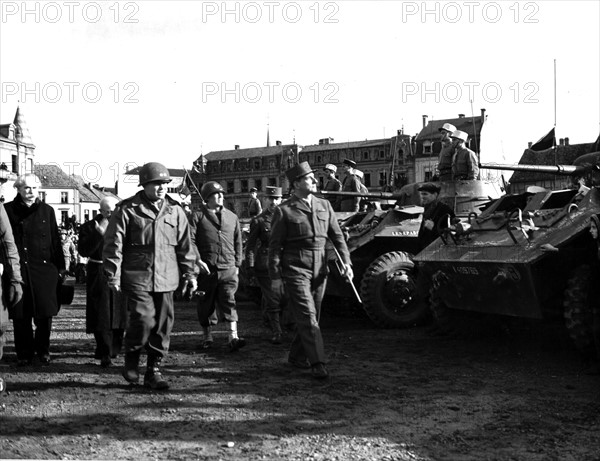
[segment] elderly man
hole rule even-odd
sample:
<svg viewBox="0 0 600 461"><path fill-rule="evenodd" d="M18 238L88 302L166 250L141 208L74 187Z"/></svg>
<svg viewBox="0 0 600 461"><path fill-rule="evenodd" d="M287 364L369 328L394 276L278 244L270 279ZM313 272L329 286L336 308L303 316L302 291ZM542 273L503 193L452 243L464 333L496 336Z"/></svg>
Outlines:
<svg viewBox="0 0 600 461"><path fill-rule="evenodd" d="M337 192L341 191L342 187L342 183L337 179L335 175L337 171L337 167L332 164L326 164L324 168L324 172L326 173L326 181L324 186L323 191L330 192ZM338 197L332 196L331 197L327 197L327 199L331 204L335 211L339 211L337 204L338 200Z"/></svg>
<svg viewBox="0 0 600 461"><path fill-rule="evenodd" d="M441 134L441 140L442 147L439 156L438 166L439 180L442 181L448 181L452 180L452 160L454 152L454 147L450 137L457 128L453 125L445 122L439 130Z"/></svg>
<svg viewBox="0 0 600 461"><path fill-rule="evenodd" d="M418 235L418 242L421 251L439 237L438 228L442 227L446 227L442 220L448 216L452 219L455 215L453 210L447 205L439 200L439 194L441 189L439 185L435 183L422 183L418 188L422 206L424 207L424 211L421 224Z"/></svg>
<svg viewBox="0 0 600 461"><path fill-rule="evenodd" d="M479 162L476 154L465 146L468 139L468 133L458 130L456 130L451 134L452 144L455 150L452 162L452 172L454 180L465 180L478 179L479 171Z"/></svg>
<svg viewBox="0 0 600 461"><path fill-rule="evenodd" d="M12 227L16 245L19 251L22 275L24 283L24 293L23 302L15 306L12 315L14 330L14 337L18 363L21 366L31 364L36 353L42 365L48 365L50 361L50 340L52 325L52 319L59 312L59 302L57 296L57 286L60 278L66 271L62 248L54 209L38 199L38 189L42 183L35 174L26 174L19 177L13 186L19 191L14 200L6 204L5 208ZM32 328L32 320L36 327L35 334Z"/></svg>
<svg viewBox="0 0 600 461"><path fill-rule="evenodd" d="M344 180L342 184L342 192L360 192L360 182L355 174L357 163L348 159L344 159L342 168L345 174ZM354 212L359 211L360 197L340 197L338 204L341 212Z"/></svg>
<svg viewBox="0 0 600 461"><path fill-rule="evenodd" d="M133 384L139 381L139 361L142 348L146 348L148 356L144 385L153 389L166 390L170 386L160 371L161 362L168 352L174 317L173 292L179 287L181 276L184 280L183 291L193 293L197 289L195 257L189 232L188 220L184 211L178 203L166 195L166 184L171 181L168 169L160 163L152 162L143 165L139 172L139 185L144 188L133 196L121 202L112 215L104 235L103 266L108 285L116 294L122 290L125 296L129 313L129 322L125 338L125 365L122 373L125 380Z"/></svg>
<svg viewBox="0 0 600 461"><path fill-rule="evenodd" d="M317 191L314 173L307 162L303 162L286 171L286 175L293 188L293 195L276 209L274 214L269 245L269 274L275 289L283 281L289 300L289 305L296 322L297 332L291 344L288 360L292 365L301 368L312 368L312 375L318 379L328 378L328 372L325 366L326 358L319 323L321 305L326 285L328 270L325 246L329 240L339 252L345 265L344 275L353 276L348 248L330 203L313 195Z"/></svg>
<svg viewBox="0 0 600 461"><path fill-rule="evenodd" d="M111 216L118 201L115 197L106 196L99 203L100 213L93 219L81 225L79 235L78 250L81 255L88 258L87 262L86 295L86 333L94 335L96 343L95 358L100 360L100 365L105 368L111 365L111 360L121 351L124 332L127 319L126 306L121 294L115 294L109 287L102 268L102 255L104 244L104 237Z"/></svg>

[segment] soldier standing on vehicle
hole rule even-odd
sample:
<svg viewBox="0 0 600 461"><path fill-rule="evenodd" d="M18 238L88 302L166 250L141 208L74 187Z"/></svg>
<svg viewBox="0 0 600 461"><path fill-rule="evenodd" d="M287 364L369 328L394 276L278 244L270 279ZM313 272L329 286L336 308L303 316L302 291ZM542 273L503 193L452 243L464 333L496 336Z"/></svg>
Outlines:
<svg viewBox="0 0 600 461"><path fill-rule="evenodd" d="M326 182L324 186L323 191L330 192L336 192L341 191L342 187L342 183L337 179L335 175L337 171L337 167L332 164L326 164L324 170L326 174ZM333 196L331 197L327 197L327 199L331 204L335 211L339 211L337 204L338 200L338 197Z"/></svg>
<svg viewBox="0 0 600 461"><path fill-rule="evenodd" d="M236 351L246 345L245 339L238 337L238 316L235 297L239 281L239 270L242 260L242 237L240 224L237 216L223 206L224 198L224 189L218 182L210 181L202 186L200 193L206 204L201 206L199 210L193 213L191 221L191 237L197 251L199 264L207 266L210 275L200 278L200 290L206 293L199 301L197 308L199 321L204 333L202 348L207 349L213 345L212 327L221 319L227 323L229 351Z"/></svg>
<svg viewBox="0 0 600 461"><path fill-rule="evenodd" d="M102 254L104 245L104 237L111 216L118 201L115 197L103 197L99 204L100 212L96 217L80 226L78 246L79 254L87 258L86 297L86 333L93 334L96 342L95 358L100 360L101 367L108 367L112 363L111 359L117 356L121 352L125 327L127 322L127 314L125 302L121 294L114 294L109 286L103 270Z"/></svg>
<svg viewBox="0 0 600 461"><path fill-rule="evenodd" d="M345 177L342 186L342 192L360 192L360 183L355 174L357 163L348 159L344 159L342 167L345 173ZM360 197L339 197L339 207L341 212L355 212L359 210Z"/></svg>
<svg viewBox="0 0 600 461"><path fill-rule="evenodd" d="M448 218L452 219L455 215L453 210L447 205L439 200L439 194L441 189L439 185L435 183L423 183L418 189L424 211L421 224L418 235L419 248L422 250L439 237L438 229L441 227L447 227L447 225L443 220Z"/></svg>
<svg viewBox="0 0 600 461"><path fill-rule="evenodd" d="M260 201L257 196L257 189L254 187L250 189L250 198L248 202L248 213L250 218L258 216L262 211L262 205Z"/></svg>
<svg viewBox="0 0 600 461"><path fill-rule="evenodd" d="M465 131L456 130L451 134L452 144L455 150L452 161L452 172L454 180L468 180L477 179L479 175L479 165L477 155L472 150L468 149L465 145L468 139L468 135Z"/></svg>
<svg viewBox="0 0 600 461"><path fill-rule="evenodd" d="M149 162L139 170L139 184L144 190L118 204L112 215L104 236L103 266L108 285L115 293L124 292L129 313L129 323L125 338L125 363L122 376L130 383L137 383L139 379L138 369L141 350L145 347L148 355L147 368L144 378L144 385L153 389L166 390L170 386L160 372L160 364L168 352L174 317L173 292L178 288L181 275L185 281L182 291L193 293L197 287L196 257L192 247L187 217L178 203L166 195L166 184L172 181L169 172L161 163Z"/></svg>
<svg viewBox="0 0 600 461"><path fill-rule="evenodd" d="M288 360L292 365L301 368L312 368L312 374L315 378L324 379L330 376L325 366L326 358L319 323L321 305L326 285L328 270L325 246L328 239L338 249L344 264L344 275L353 278L350 258L347 246L330 203L313 195L317 191L314 173L307 162L303 162L286 171L286 175L294 190L293 195L276 209L274 214L269 245L269 274L275 286L283 280L297 328L296 334L291 344Z"/></svg>
<svg viewBox="0 0 600 461"><path fill-rule="evenodd" d="M441 141L442 147L439 156L438 166L439 180L442 181L452 181L452 160L454 152L454 148L452 140L450 137L453 132L457 130L454 125L448 123L444 123L442 127L438 130L441 134Z"/></svg>
<svg viewBox="0 0 600 461"><path fill-rule="evenodd" d="M282 332L280 320L284 298L283 283L271 283L268 272L268 254L272 220L275 209L280 205L282 198L282 189L278 187L266 187L266 208L259 216L252 221L248 239L246 257L249 269L254 271L256 275L261 288L263 299L263 316L267 316L272 335L271 344L282 344Z"/></svg>

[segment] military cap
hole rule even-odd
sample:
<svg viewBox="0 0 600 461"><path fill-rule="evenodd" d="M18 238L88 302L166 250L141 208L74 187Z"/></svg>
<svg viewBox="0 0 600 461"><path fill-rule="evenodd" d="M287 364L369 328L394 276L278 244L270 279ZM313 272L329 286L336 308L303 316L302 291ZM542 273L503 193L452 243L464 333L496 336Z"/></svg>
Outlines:
<svg viewBox="0 0 600 461"><path fill-rule="evenodd" d="M296 180L306 175L316 171L311 168L308 162L304 161L287 170L285 173L287 178L291 184Z"/></svg>
<svg viewBox="0 0 600 461"><path fill-rule="evenodd" d="M258 191L256 187L252 187L250 190L251 194L252 192L256 192Z"/></svg>
<svg viewBox="0 0 600 461"><path fill-rule="evenodd" d="M466 132L459 130L455 130L451 135L450 137L462 140L465 142L466 142L468 138L468 134Z"/></svg>
<svg viewBox="0 0 600 461"><path fill-rule="evenodd" d="M424 183L418 187L418 191L423 191L431 193L439 193L441 189L441 187L435 183L427 182L425 183Z"/></svg>
<svg viewBox="0 0 600 461"><path fill-rule="evenodd" d="M335 173L337 172L337 167L335 165L331 164L326 164L324 168L324 170L330 170Z"/></svg>
<svg viewBox="0 0 600 461"><path fill-rule="evenodd" d="M443 130L447 131L452 134L455 130L456 132L456 127L453 125L449 123L444 123L442 127L440 127L438 131L442 131Z"/></svg>
<svg viewBox="0 0 600 461"><path fill-rule="evenodd" d="M282 189L281 187L267 186L266 188L265 197L272 197L277 198L282 197Z"/></svg>
<svg viewBox="0 0 600 461"><path fill-rule="evenodd" d="M348 159L344 159L342 163L353 168L356 168L357 164L352 160Z"/></svg>

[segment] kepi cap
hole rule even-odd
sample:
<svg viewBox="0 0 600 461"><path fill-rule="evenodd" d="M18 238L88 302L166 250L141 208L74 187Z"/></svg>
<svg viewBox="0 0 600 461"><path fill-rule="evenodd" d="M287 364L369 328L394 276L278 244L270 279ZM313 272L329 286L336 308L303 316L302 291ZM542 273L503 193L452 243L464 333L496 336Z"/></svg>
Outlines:
<svg viewBox="0 0 600 461"><path fill-rule="evenodd" d="M344 159L342 163L353 168L356 168L357 164L352 160L348 159Z"/></svg>
<svg viewBox="0 0 600 461"><path fill-rule="evenodd" d="M442 127L440 127L438 131L442 131L443 130L447 131L452 134L455 130L456 132L456 127L453 125L449 123L444 123Z"/></svg>
<svg viewBox="0 0 600 461"><path fill-rule="evenodd" d="M460 139L464 141L466 143L468 138L468 134L466 132L459 130L455 130L451 135L450 137L453 138Z"/></svg>
<svg viewBox="0 0 600 461"><path fill-rule="evenodd" d="M335 173L337 172L337 167L335 165L331 164L326 164L324 168L324 170L330 170Z"/></svg>
<svg viewBox="0 0 600 461"><path fill-rule="evenodd" d="M252 187L250 190L250 192L256 192L258 191L256 187Z"/></svg>
<svg viewBox="0 0 600 461"><path fill-rule="evenodd" d="M441 187L435 183L427 182L425 183L424 183L418 187L418 191L423 191L431 193L439 193L441 189Z"/></svg>
<svg viewBox="0 0 600 461"><path fill-rule="evenodd" d="M287 170L285 173L288 180L291 184L297 179L301 177L316 171L311 168L308 162L304 161Z"/></svg>
<svg viewBox="0 0 600 461"><path fill-rule="evenodd" d="M278 198L282 197L282 189L281 187L267 186L266 188L265 197L269 197Z"/></svg>

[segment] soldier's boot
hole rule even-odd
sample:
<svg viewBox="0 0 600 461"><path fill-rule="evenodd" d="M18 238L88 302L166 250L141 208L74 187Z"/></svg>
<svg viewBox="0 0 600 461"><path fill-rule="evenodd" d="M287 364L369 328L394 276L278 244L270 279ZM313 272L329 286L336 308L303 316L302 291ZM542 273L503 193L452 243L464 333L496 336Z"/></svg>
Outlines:
<svg viewBox="0 0 600 461"><path fill-rule="evenodd" d="M271 343L274 344L282 344L282 331L280 323L280 317L278 312L268 312L269 324L272 332Z"/></svg>
<svg viewBox="0 0 600 461"><path fill-rule="evenodd" d="M140 358L140 350L134 351L126 352L125 357L125 361L123 369L122 374L126 381L133 384L137 384L140 376L138 367Z"/></svg>
<svg viewBox="0 0 600 461"><path fill-rule="evenodd" d="M169 384L163 377L160 371L160 366L162 359L162 357L154 355L149 355L148 357L147 370L144 376L144 386L157 390L166 390L169 388Z"/></svg>

